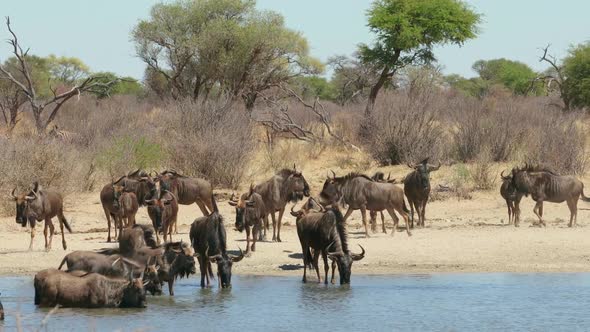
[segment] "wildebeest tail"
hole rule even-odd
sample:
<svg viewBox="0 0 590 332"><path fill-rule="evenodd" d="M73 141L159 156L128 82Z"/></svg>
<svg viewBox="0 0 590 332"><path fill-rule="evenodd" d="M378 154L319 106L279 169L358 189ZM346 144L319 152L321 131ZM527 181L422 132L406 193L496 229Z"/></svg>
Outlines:
<svg viewBox="0 0 590 332"><path fill-rule="evenodd" d="M581 196L582 200L586 202L590 202L590 198L586 196L585 197L583 185L582 183L582 189Z"/></svg>
<svg viewBox="0 0 590 332"><path fill-rule="evenodd" d="M213 213L219 213L218 206L217 206L215 198L213 192L211 195L211 201L213 208L212 214Z"/></svg>
<svg viewBox="0 0 590 332"><path fill-rule="evenodd" d="M60 222L62 222L67 230L68 230L69 233L72 233L72 231L71 227L68 222L66 218L64 217L60 219Z"/></svg>

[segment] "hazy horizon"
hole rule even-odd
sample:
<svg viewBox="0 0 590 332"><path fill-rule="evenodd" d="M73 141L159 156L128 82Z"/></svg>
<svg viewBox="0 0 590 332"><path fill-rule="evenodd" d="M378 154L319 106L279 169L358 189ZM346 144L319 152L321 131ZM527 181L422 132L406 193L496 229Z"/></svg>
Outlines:
<svg viewBox="0 0 590 332"><path fill-rule="evenodd" d="M17 2L3 3L3 16L10 16L13 28L17 34L23 47L31 49L31 54L42 56L53 54L79 58L94 71L111 71L123 76L131 76L142 80L145 64L135 56L134 44L130 39L130 32L139 20L147 18L152 5L161 2L156 0L134 0L122 2L105 0L100 3L86 0L62 0L57 7L54 2L43 2L31 0L22 0ZM437 48L435 53L446 74L456 73L468 77L475 76L470 66L478 59L506 58L523 62L539 71L545 69L545 65L538 62L541 47L551 44L551 52L559 57L563 56L569 47L589 40L588 30L589 24L585 16L590 10L590 3L573 0L563 0L557 8L548 1L468 0L469 4L479 13L483 15L479 36L462 47L452 46ZM360 42L370 42L372 36L366 25L366 12L372 1L345 0L301 1L275 0L257 0L258 9L275 11L285 15L287 27L302 32L309 42L312 55L324 61L334 55L351 55ZM0 60L4 61L10 54L10 46L4 43L0 49ZM6 40L10 37L3 21L0 30L1 39Z"/></svg>

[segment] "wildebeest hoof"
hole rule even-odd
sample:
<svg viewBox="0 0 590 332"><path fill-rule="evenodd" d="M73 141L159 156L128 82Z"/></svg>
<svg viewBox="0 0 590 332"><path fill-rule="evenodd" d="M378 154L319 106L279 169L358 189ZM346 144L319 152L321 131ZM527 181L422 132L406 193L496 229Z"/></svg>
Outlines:
<svg viewBox="0 0 590 332"><path fill-rule="evenodd" d="M278 242L282 242L283 241L279 238L278 237L276 241Z"/></svg>
<svg viewBox="0 0 590 332"><path fill-rule="evenodd" d="M412 236L412 233L410 231L408 234L408 237Z"/></svg>
<svg viewBox="0 0 590 332"><path fill-rule="evenodd" d="M63 249L66 250L67 250L67 245L65 242L61 245L63 245Z"/></svg>

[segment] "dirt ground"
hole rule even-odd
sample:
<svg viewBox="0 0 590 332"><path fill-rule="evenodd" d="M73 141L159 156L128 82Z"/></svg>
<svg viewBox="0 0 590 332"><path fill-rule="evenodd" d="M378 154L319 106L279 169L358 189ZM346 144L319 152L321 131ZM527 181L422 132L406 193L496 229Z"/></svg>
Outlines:
<svg viewBox="0 0 590 332"><path fill-rule="evenodd" d="M569 272L590 271L590 212L584 209L578 212L578 228L567 228L569 213L566 204L546 204L545 211L548 227L542 228L530 226L535 219L532 212L533 204L531 198L524 198L522 205L522 220L520 229L506 225L506 208L496 189L490 192L476 193L471 200L456 200L436 201L429 204L427 212L427 228L415 229L409 238L401 228L394 236L377 233L367 240L362 232L360 213L355 211L349 221L349 236L353 251L359 251L358 244L366 248L366 258L353 265L353 273L374 274L457 272ZM44 252L42 228L38 228L33 251L28 251L29 231L16 224L13 217L0 218L0 275L21 275L32 274L44 268L57 267L65 254L73 250L90 250L115 246L106 242L106 222L99 200L99 193L66 198L66 214L75 233L66 235L69 250L63 251L59 235L54 238L53 251ZM294 218L287 213L282 230L283 243L259 242L257 251L234 266L234 273L241 274L274 275L291 275L298 276L302 274L301 250L294 225ZM233 229L235 210L224 200L218 203L225 218L228 237L228 249L237 250L238 246L245 248L245 233L239 233ZM179 233L172 239L189 241L188 232L191 222L202 213L194 206L181 206L179 218ZM313 170L308 171L314 178L310 183L315 194L319 192L323 179ZM138 215L138 223L150 223L145 209L141 209ZM590 209L590 203L580 202L579 208ZM407 169L397 168L393 173L407 173ZM391 219L387 216L388 232L391 232Z"/></svg>

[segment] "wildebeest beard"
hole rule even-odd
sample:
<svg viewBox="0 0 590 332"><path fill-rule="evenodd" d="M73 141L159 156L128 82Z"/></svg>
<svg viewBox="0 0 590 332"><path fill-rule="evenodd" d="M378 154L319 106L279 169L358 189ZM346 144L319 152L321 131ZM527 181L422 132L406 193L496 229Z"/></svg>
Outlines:
<svg viewBox="0 0 590 332"><path fill-rule="evenodd" d="M304 199L304 194L301 192L292 192L287 195L287 200L292 203L296 203Z"/></svg>

